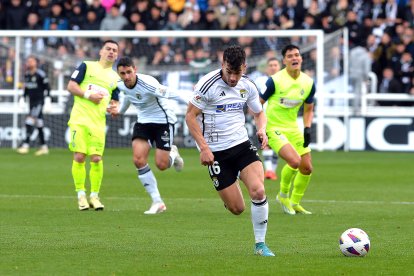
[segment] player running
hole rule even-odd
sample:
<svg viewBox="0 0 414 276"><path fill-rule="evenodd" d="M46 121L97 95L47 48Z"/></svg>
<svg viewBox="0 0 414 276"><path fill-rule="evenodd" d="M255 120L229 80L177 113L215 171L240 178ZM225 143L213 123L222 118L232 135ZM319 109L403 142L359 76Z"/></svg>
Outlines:
<svg viewBox="0 0 414 276"><path fill-rule="evenodd" d="M255 239L254 253L263 256L276 256L265 244L265 238L267 230L268 214L268 205L264 185L264 170L256 149L249 140L245 123L245 114L243 108L246 103L254 115L257 131L257 135L263 148L267 143L268 138L265 132L266 118L259 100L258 91L254 83L245 76L246 66L246 52L239 46L231 46L224 50L222 68L211 72L201 78L194 88L194 95L189 104L186 116L186 121L189 129L196 142L200 152L200 160L202 165L208 166L208 170L214 186L227 209L235 215L240 215L245 209L245 204L238 179L244 182L251 199L251 215Z"/></svg>
<svg viewBox="0 0 414 276"><path fill-rule="evenodd" d="M162 85L152 76L137 73L137 69L130 57L122 57L118 62L117 67L117 71L122 80L118 82L118 88L126 95L123 100L119 109L115 106L107 110L114 116L125 113L131 103L136 107L137 113L137 121L134 126L132 138L133 160L138 174L138 178L152 199L152 206L143 214L157 214L166 211L166 206L160 195L158 188L157 181L148 163L148 157L151 145L154 141L156 146L155 157L155 162L158 169L162 171L174 166L177 171L181 171L184 165L184 161L179 154L177 147L173 145L174 135L174 125L177 119L170 105L170 99L174 98L181 99L173 91Z"/></svg>
<svg viewBox="0 0 414 276"><path fill-rule="evenodd" d="M312 214L300 205L301 200L311 179L312 167L311 155L309 145L311 141L311 127L313 115L315 88L314 81L307 75L301 71L302 59L299 48L294 45L288 45L282 50L283 64L287 67L270 77L266 83L267 88L260 100L262 104L268 102L266 113L268 120L266 130L269 140L270 147L287 163L283 168L281 172L280 191L277 198L286 214L293 215L297 213L306 214ZM304 107L303 112L304 132L302 133L297 123L297 116L302 104ZM293 189L290 195L290 192L292 181L293 183Z"/></svg>

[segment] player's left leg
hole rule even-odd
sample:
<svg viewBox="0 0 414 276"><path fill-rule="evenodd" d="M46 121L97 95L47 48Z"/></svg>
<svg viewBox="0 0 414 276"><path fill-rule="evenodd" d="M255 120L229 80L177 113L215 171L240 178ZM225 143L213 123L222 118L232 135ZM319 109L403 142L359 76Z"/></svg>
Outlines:
<svg viewBox="0 0 414 276"><path fill-rule="evenodd" d="M298 172L294 180L293 188L290 200L291 200L292 207L297 213L306 214L310 214L312 213L303 208L300 204L300 202L308 186L311 179L312 168L311 153L309 152L302 155L301 161Z"/></svg>
<svg viewBox="0 0 414 276"><path fill-rule="evenodd" d="M27 116L25 120L26 138L17 150L18 153L22 154L26 154L29 152L30 144L30 138L34 130L35 122L35 118L29 115L30 116Z"/></svg>
<svg viewBox="0 0 414 276"><path fill-rule="evenodd" d="M269 209L264 186L264 177L263 166L260 161L255 161L244 167L240 172L240 178L245 184L249 193L251 200L251 216L253 227L255 239L255 254L265 256L275 256L273 252L266 246L265 241L266 234L267 230L268 216Z"/></svg>
<svg viewBox="0 0 414 276"><path fill-rule="evenodd" d="M90 201L89 199L90 206L96 210L103 210L104 206L101 202L99 197L99 193L101 188L103 178L104 170L102 157L103 155L105 143L105 130L99 131L95 130L89 132L90 138L88 145L88 152L90 156L90 168L89 177L91 186Z"/></svg>
<svg viewBox="0 0 414 276"><path fill-rule="evenodd" d="M49 152L49 150L45 140L44 133L44 122L42 118L42 114L40 114L36 121L36 126L38 130L38 135L40 146L40 147L35 153L36 156L47 155Z"/></svg>

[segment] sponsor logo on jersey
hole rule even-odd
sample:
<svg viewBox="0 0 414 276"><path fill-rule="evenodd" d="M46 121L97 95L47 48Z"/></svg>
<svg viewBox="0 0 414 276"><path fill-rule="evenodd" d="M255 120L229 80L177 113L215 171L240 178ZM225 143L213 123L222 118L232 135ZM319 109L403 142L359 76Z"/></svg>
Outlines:
<svg viewBox="0 0 414 276"><path fill-rule="evenodd" d="M225 112L239 110L243 109L244 105L244 103L242 102L240 103L234 103L223 105L217 105L216 109L216 113L220 113Z"/></svg>
<svg viewBox="0 0 414 276"><path fill-rule="evenodd" d="M302 100L296 100L284 98L280 98L280 104L285 107L289 108L293 108L302 104Z"/></svg>
<svg viewBox="0 0 414 276"><path fill-rule="evenodd" d="M226 96L225 92L223 91L218 95L221 97Z"/></svg>
<svg viewBox="0 0 414 276"><path fill-rule="evenodd" d="M245 89L241 89L239 92L242 98L246 98L247 92Z"/></svg>

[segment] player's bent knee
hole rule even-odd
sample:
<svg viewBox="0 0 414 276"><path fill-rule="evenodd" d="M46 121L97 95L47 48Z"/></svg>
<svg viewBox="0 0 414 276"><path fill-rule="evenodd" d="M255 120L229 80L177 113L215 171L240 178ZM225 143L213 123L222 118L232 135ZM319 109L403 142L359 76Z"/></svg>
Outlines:
<svg viewBox="0 0 414 276"><path fill-rule="evenodd" d="M227 206L227 208L231 213L235 215L239 215L242 214L245 209L245 208L244 204L243 206Z"/></svg>
<svg viewBox="0 0 414 276"><path fill-rule="evenodd" d="M158 169L162 171L168 169L170 164L169 165L169 161L165 162L167 161L156 161L156 165Z"/></svg>
<svg viewBox="0 0 414 276"><path fill-rule="evenodd" d="M250 191L250 195L251 199L256 200L261 200L265 198L265 190L263 186L264 185L261 185L255 188Z"/></svg>

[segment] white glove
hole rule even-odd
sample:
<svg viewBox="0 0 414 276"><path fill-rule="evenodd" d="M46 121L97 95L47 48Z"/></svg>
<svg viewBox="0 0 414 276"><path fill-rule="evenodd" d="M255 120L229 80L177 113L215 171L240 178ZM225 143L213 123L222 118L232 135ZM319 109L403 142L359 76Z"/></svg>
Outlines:
<svg viewBox="0 0 414 276"><path fill-rule="evenodd" d="M19 100L18 104L19 108L20 109L24 111L26 108L26 104L25 99L24 97L20 97Z"/></svg>
<svg viewBox="0 0 414 276"><path fill-rule="evenodd" d="M43 112L46 113L51 113L52 109L51 97L46 97L44 103L43 108Z"/></svg>

